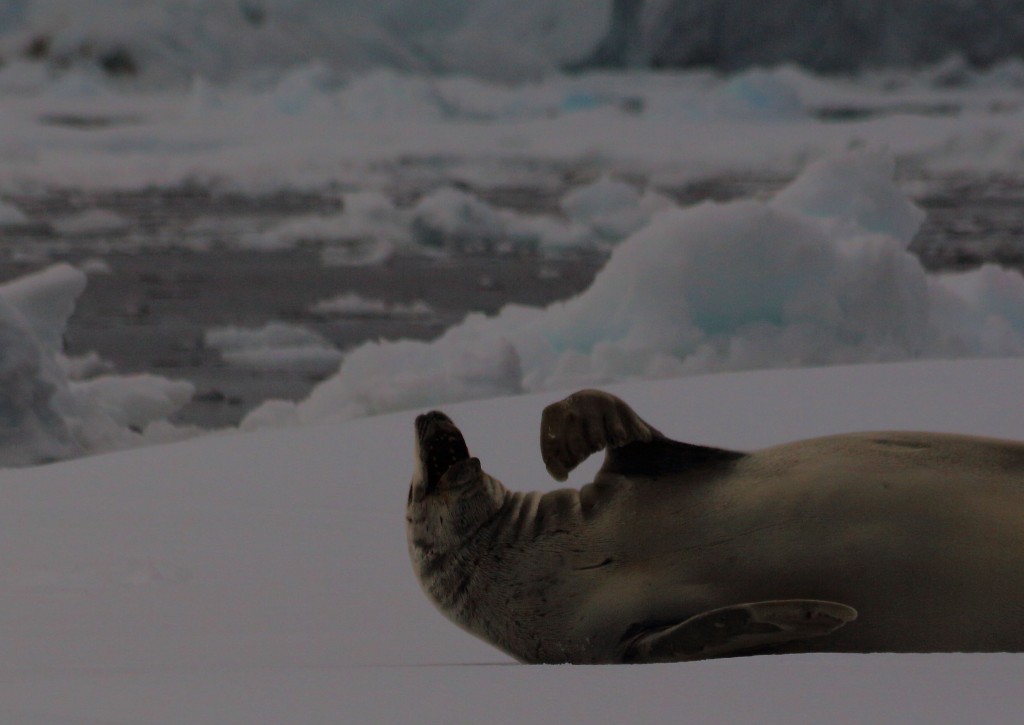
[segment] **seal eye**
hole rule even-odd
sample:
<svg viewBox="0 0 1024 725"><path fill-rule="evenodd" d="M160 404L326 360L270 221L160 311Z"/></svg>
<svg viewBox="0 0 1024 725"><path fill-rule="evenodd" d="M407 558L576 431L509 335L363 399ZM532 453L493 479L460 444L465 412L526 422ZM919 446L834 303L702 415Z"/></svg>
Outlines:
<svg viewBox="0 0 1024 725"><path fill-rule="evenodd" d="M455 464L469 459L469 452L462 434L450 419L442 413L436 411L417 417L416 428L419 439L420 452L426 481L426 488L428 492L436 489L445 473Z"/></svg>

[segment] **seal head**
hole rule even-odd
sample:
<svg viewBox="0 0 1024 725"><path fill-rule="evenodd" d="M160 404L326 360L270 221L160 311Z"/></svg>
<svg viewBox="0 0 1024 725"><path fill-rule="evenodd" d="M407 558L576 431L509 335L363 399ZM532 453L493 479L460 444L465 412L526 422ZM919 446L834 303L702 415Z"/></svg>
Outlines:
<svg viewBox="0 0 1024 725"><path fill-rule="evenodd" d="M469 453L463 435L448 416L438 410L418 416L415 422L417 437L417 457L425 493L429 494L438 490L444 477L454 465L464 463L470 459Z"/></svg>
<svg viewBox="0 0 1024 725"><path fill-rule="evenodd" d="M428 596L444 614L461 626L468 627L465 608L468 583L473 573L472 568L463 566L462 562L473 551L470 542L493 522L508 494L501 484L483 471L479 459L471 457L463 435L448 416L437 410L418 416L415 422L416 442L416 461L409 493L406 518L409 552L417 575Z"/></svg>

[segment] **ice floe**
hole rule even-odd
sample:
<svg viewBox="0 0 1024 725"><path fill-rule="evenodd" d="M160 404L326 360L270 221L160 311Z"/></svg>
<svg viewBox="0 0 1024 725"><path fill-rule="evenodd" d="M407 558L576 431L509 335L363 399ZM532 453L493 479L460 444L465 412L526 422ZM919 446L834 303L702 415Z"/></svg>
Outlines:
<svg viewBox="0 0 1024 725"><path fill-rule="evenodd" d="M663 211L618 246L590 288L574 298L542 309L508 306L492 318L475 313L433 342L372 342L347 353L338 374L318 386L307 400L294 406L293 421L356 416L483 397L715 371L932 358L1018 354L1024 339L1024 276L989 267L967 274L929 277L907 247L924 215L891 183L892 161L886 154L854 153L811 164L802 176L772 199L709 203ZM263 415L256 410L247 425L257 425ZM274 421L284 420L282 406L275 407Z"/></svg>

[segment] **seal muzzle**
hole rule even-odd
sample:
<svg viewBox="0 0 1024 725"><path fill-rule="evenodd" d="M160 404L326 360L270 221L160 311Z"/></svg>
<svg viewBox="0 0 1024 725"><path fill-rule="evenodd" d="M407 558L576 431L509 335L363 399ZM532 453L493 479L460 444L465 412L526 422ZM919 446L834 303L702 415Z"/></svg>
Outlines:
<svg viewBox="0 0 1024 725"><path fill-rule="evenodd" d="M454 464L468 460L470 456L464 438L459 430L447 415L438 411L433 411L416 417L415 425L419 447L419 453L426 483L426 492L430 492L436 490L442 478Z"/></svg>

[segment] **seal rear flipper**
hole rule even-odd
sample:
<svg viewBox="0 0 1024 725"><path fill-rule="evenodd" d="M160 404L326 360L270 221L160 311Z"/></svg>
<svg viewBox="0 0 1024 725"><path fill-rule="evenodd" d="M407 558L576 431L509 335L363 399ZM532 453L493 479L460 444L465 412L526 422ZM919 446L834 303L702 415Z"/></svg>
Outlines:
<svg viewBox="0 0 1024 725"><path fill-rule="evenodd" d="M542 416L540 441L543 460L549 473L557 480L564 481L572 470L592 454L601 450L608 450L601 472L655 476L679 472L698 465L737 459L746 454L715 448L692 445L671 440L644 421L628 404L610 393L586 388L544 408Z"/></svg>
<svg viewBox="0 0 1024 725"><path fill-rule="evenodd" d="M684 661L744 654L800 640L827 635L857 618L856 610L840 603L816 600L793 599L759 602L729 606L698 614L677 624L641 632L628 643L623 656L624 663L642 663Z"/></svg>

